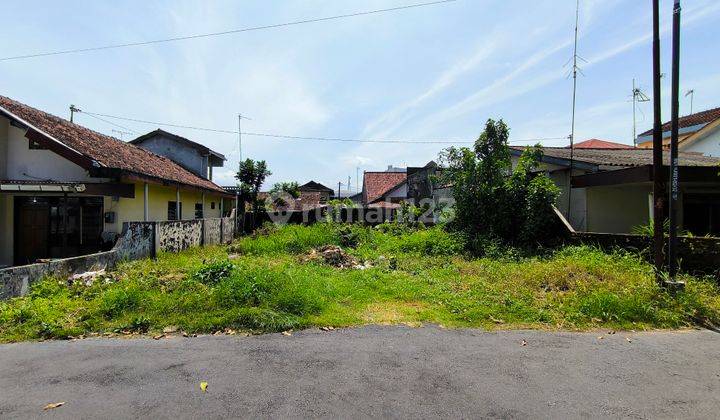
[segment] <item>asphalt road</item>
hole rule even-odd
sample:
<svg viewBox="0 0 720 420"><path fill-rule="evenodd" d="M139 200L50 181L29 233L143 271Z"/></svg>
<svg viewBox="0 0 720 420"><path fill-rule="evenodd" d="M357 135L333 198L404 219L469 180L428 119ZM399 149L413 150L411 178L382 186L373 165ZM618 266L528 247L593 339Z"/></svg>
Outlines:
<svg viewBox="0 0 720 420"><path fill-rule="evenodd" d="M0 418L137 418L320 417L363 418L373 417L534 418L600 417L665 418L718 418L720 411L720 334L704 331L605 334L597 333L557 333L533 331L485 332L474 330L370 326L361 328L328 331L310 330L287 335L277 334L250 337L220 336L159 339L96 339L0 345ZM63 406L43 412L45 404L65 401ZM208 382L207 393L200 390L200 381Z"/></svg>

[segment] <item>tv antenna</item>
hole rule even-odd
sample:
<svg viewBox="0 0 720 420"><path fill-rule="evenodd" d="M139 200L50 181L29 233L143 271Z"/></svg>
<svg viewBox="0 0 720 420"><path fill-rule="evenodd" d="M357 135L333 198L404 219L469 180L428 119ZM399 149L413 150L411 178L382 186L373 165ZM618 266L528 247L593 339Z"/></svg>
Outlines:
<svg viewBox="0 0 720 420"><path fill-rule="evenodd" d="M695 89L691 89L687 91L684 96L686 97L690 96L690 114L694 113L693 112L694 91L694 90Z"/></svg>
<svg viewBox="0 0 720 420"><path fill-rule="evenodd" d="M633 78L632 98L633 106L633 133L632 131L633 139L633 143L637 144L636 131L636 117L637 103L642 102L649 102L650 98L638 87L637 87L635 83L635 79Z"/></svg>
<svg viewBox="0 0 720 420"><path fill-rule="evenodd" d="M119 134L120 138L120 140L124 140L124 135L129 135L134 134L131 132L114 129L113 128L110 132Z"/></svg>

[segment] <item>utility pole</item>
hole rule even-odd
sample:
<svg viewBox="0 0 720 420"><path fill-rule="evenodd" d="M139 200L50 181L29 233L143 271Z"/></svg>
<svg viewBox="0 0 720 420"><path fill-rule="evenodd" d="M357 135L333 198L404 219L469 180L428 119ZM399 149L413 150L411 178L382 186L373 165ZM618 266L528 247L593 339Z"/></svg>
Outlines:
<svg viewBox="0 0 720 420"><path fill-rule="evenodd" d="M570 143L570 165L568 177L568 189L567 218L568 222L572 223L571 218L571 206L572 186L571 182L573 174L574 163L573 160L574 156L575 122L576 98L577 84L577 75L578 69L577 60L578 56L577 52L578 36L579 10L579 0L576 0L576 15L574 35L574 43L573 66L572 70L573 80L572 110L571 125L571 133L569 137Z"/></svg>
<svg viewBox="0 0 720 420"><path fill-rule="evenodd" d="M238 188L236 192L235 202L236 206L235 216L236 218L236 231L244 232L245 224L245 218L244 209L243 207L242 222L242 226L238 228L239 224L238 222L240 217L240 193L239 182L238 184ZM242 132L241 128L242 114L238 114L238 176L242 166ZM243 206L244 208L244 201Z"/></svg>
<svg viewBox="0 0 720 420"><path fill-rule="evenodd" d="M360 192L359 185L359 167L356 167L356 193L359 192Z"/></svg>
<svg viewBox="0 0 720 420"><path fill-rule="evenodd" d="M340 197L340 195L341 187L342 183L339 180L338 185L338 192L337 199L341 198Z"/></svg>
<svg viewBox="0 0 720 420"><path fill-rule="evenodd" d="M661 273L663 269L664 226L664 194L662 150L661 109L661 81L660 48L659 7L659 0L653 0L653 103L654 113L653 136L653 220L654 227L653 236L654 260L656 279L658 283L662 282Z"/></svg>
<svg viewBox="0 0 720 420"><path fill-rule="evenodd" d="M671 107L671 133L670 156L670 191L669 212L670 224L668 253L670 282L674 283L678 268L677 263L677 208L679 188L678 169L679 99L679 89L680 23L681 11L680 0L675 0L673 10L672 66Z"/></svg>
<svg viewBox="0 0 720 420"><path fill-rule="evenodd" d="M347 186L348 196L350 196L351 190L351 178L352 177L348 176L348 181Z"/></svg>
<svg viewBox="0 0 720 420"><path fill-rule="evenodd" d="M70 110L70 122L74 122L74 113L76 112L80 112L82 111L73 104L71 104L69 108Z"/></svg>

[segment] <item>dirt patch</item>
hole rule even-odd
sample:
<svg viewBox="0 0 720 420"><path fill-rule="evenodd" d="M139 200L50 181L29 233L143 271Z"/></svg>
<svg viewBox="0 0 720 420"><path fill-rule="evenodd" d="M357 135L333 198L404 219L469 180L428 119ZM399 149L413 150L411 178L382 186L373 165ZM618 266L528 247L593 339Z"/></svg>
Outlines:
<svg viewBox="0 0 720 420"><path fill-rule="evenodd" d="M301 262L317 262L333 266L339 268L357 268L361 266L360 262L354 257L344 251L341 247L333 245L329 245L314 249L307 254L300 257Z"/></svg>

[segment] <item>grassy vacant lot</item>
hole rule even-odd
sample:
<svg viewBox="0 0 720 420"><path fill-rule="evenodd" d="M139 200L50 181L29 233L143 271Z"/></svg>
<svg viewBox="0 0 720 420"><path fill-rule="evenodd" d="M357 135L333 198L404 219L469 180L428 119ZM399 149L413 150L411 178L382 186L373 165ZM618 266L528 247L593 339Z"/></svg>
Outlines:
<svg viewBox="0 0 720 420"><path fill-rule="evenodd" d="M464 241L438 228L411 231L390 224L380 228L346 227L323 223L309 227L289 226L241 239L229 247L196 248L177 254L163 254L158 259L129 262L121 265L110 280L97 280L91 285L80 284L68 285L65 279L48 279L35 285L28 296L0 303L0 341L71 337L97 332L158 332L171 325L189 333L208 333L228 328L256 332L279 331L310 326L347 326L368 323L436 323L451 327L577 329L604 327L625 329L674 328L720 321L720 290L711 280L686 276L687 290L674 297L662 292L654 283L651 267L635 255L621 252L610 254L588 247L568 247L540 257L519 257L500 253L492 258L473 259L463 255ZM320 259L306 257L312 250L327 244L341 245L363 268L338 268Z"/></svg>

